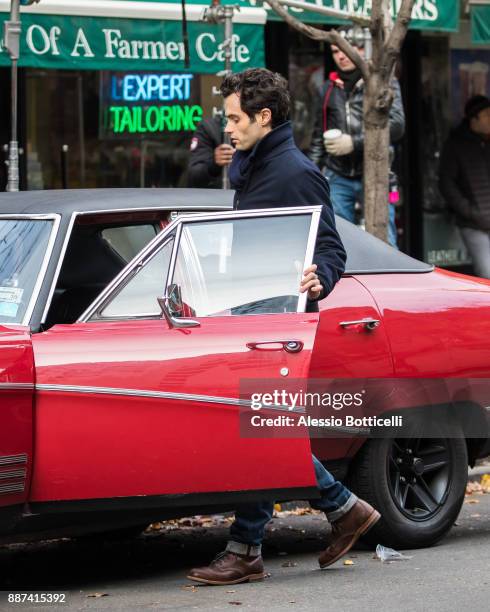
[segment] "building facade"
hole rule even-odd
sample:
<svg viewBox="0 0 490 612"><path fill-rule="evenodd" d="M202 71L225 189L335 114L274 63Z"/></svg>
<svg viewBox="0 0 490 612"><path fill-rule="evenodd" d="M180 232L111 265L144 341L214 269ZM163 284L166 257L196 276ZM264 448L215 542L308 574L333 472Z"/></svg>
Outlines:
<svg viewBox="0 0 490 612"><path fill-rule="evenodd" d="M202 117L209 117L222 101L212 93L224 68L224 25L205 23L201 19L205 4L200 0L187 0L188 58L185 50L181 4L159 0L44 0L22 10L20 98L21 189L94 187L185 186L187 163L192 132ZM450 128L459 121L466 98L475 93L490 94L490 8L487 0L474 0L462 6L458 0L416 0L399 68L407 121L406 135L398 147L396 164L400 179L400 204L397 215L400 248L436 265L466 270L470 262L437 187L439 153ZM233 70L264 65L289 77L293 101L292 118L297 145L307 152L323 81L334 66L327 46L303 37L284 23L266 6L265 10L254 0L233 0L241 9L235 13L231 52ZM7 145L9 138L10 56L4 51L0 53L0 145ZM299 19L325 29L341 23L325 16L290 8ZM347 10L364 11L369 5L362 0L323 0L325 6ZM8 19L10 0L0 0L0 22ZM4 164L0 170L0 189L7 183ZM400 1L394 0L395 13Z"/></svg>

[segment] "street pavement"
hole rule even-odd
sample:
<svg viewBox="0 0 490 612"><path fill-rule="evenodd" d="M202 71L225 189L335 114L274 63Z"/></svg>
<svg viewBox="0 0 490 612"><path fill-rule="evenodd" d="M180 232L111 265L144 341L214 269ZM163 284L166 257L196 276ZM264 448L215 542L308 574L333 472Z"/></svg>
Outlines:
<svg viewBox="0 0 490 612"><path fill-rule="evenodd" d="M405 551L413 559L388 563L373 558L373 551L357 550L322 572L317 565L317 554L328 536L328 522L319 514L298 515L283 512L269 524L264 553L269 577L262 582L224 587L195 586L184 577L191 566L207 563L225 545L229 522L228 518L175 523L137 538L116 542L104 542L65 540L0 547L1 610L37 609L94 610L229 610L235 608L257 610L358 611L434 611L465 610L469 612L487 609L490 593L490 494L472 493L466 500L459 518L449 535L438 545L428 549ZM67 604L57 606L6 604L8 591L66 592Z"/></svg>

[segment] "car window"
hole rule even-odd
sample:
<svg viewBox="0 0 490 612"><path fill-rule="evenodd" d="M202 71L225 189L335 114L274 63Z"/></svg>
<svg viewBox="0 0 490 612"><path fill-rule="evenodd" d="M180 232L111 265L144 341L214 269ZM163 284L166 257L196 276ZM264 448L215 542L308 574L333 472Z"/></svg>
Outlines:
<svg viewBox="0 0 490 612"><path fill-rule="evenodd" d="M21 323L25 314L34 290L46 252L52 228L54 223L48 220L20 219L0 219L0 323Z"/></svg>
<svg viewBox="0 0 490 612"><path fill-rule="evenodd" d="M134 258L150 240L154 238L157 233L156 227L152 224L146 225L132 225L106 228L101 231L102 238L123 258L126 263Z"/></svg>
<svg viewBox="0 0 490 612"><path fill-rule="evenodd" d="M178 249L175 270L172 282L180 285L183 303L197 316L208 316L290 312L296 312L298 307L299 287L304 267L305 252L309 234L311 217L307 215L298 215L293 217L279 216L247 218L209 222L184 222Z"/></svg>
<svg viewBox="0 0 490 612"><path fill-rule="evenodd" d="M166 283L173 246L173 237L166 242L162 248L155 253L151 259L142 266L135 269L135 274L129 277L129 281L124 285L108 305L104 307L98 318L116 318L125 317L130 318L137 317L160 316L161 310L156 299L164 295Z"/></svg>

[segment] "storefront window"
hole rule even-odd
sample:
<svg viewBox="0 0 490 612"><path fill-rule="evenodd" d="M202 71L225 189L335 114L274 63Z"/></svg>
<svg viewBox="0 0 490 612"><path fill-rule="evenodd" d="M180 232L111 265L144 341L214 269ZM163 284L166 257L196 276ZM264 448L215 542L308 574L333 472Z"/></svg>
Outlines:
<svg viewBox="0 0 490 612"><path fill-rule="evenodd" d="M220 82L217 77L191 74L137 72L133 73L82 71L78 72L58 70L43 71L28 69L27 74L27 171L28 189L84 188L105 187L185 187L190 140L200 119L211 116L213 105L220 105L220 99L212 97L212 87Z"/></svg>
<svg viewBox="0 0 490 612"><path fill-rule="evenodd" d="M290 29L289 34L290 41L289 50L289 84L292 101L292 107L291 116L295 140L298 147L305 152L309 149L317 111L321 103L320 99L324 82L324 57L323 44L312 40Z"/></svg>

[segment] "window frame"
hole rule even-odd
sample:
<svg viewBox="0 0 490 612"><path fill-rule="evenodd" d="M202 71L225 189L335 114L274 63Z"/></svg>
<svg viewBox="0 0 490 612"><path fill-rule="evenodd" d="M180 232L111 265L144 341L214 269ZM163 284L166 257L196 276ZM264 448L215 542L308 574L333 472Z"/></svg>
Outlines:
<svg viewBox="0 0 490 612"><path fill-rule="evenodd" d="M305 267L311 265L313 258L322 206L298 206L294 207L255 209L246 211L230 211L207 213L192 213L179 216L155 237L116 277L81 315L76 322L93 322L121 320L139 320L160 318L155 316L135 315L131 317L124 316L114 317L102 317L101 312L105 307L115 296L134 276L138 270L152 259L174 234L174 243L167 278L163 286L166 293L174 276L177 257L184 225L196 223L231 220L249 218L284 216L311 215L304 262ZM300 293L296 313L305 313L307 299L307 293ZM198 318L215 318L209 315ZM235 317L252 315L232 315Z"/></svg>
<svg viewBox="0 0 490 612"><path fill-rule="evenodd" d="M33 313L41 291L51 258L61 222L61 214L8 214L0 213L0 220L26 220L41 221L45 220L53 222L50 233L43 260L39 269L38 275L32 291L30 299L20 325L26 327L30 327L31 318Z"/></svg>

